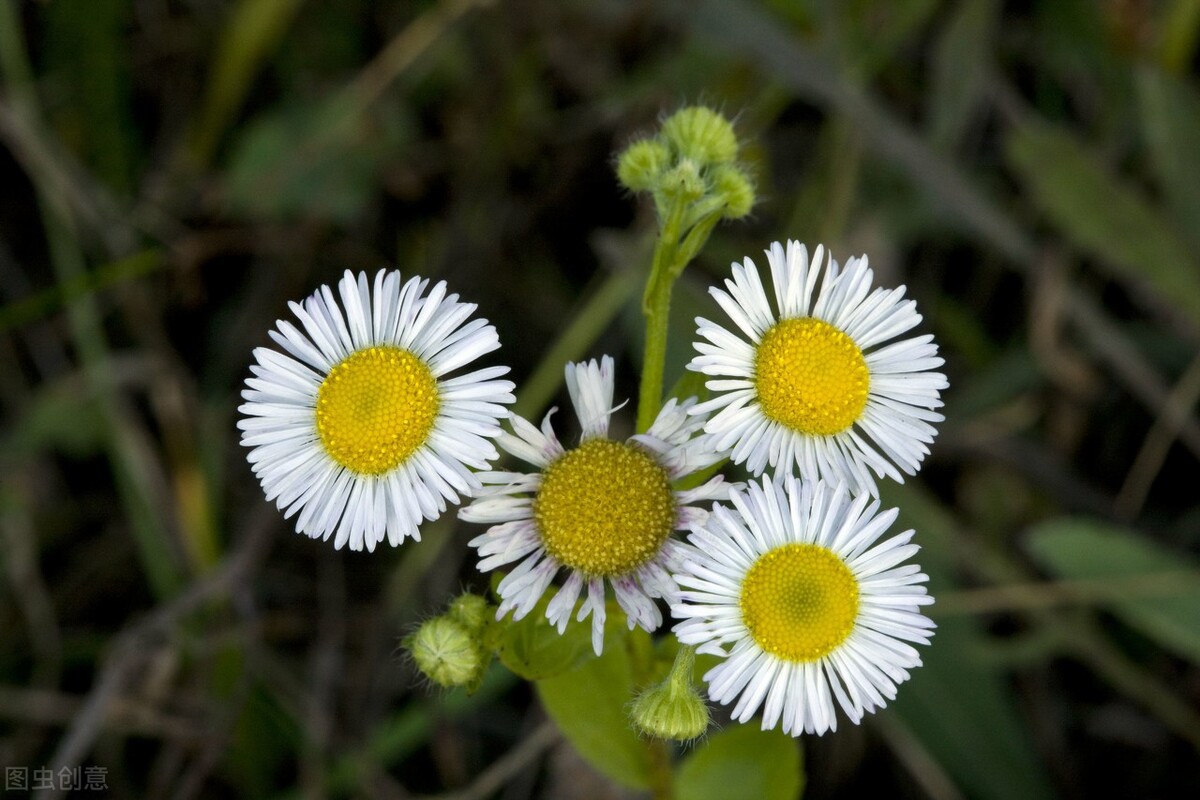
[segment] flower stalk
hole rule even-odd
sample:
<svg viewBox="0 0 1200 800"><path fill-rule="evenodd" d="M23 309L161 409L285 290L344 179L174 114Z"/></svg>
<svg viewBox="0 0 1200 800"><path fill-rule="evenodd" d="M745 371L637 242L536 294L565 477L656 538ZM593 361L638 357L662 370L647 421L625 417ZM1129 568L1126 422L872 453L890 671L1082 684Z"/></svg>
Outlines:
<svg viewBox="0 0 1200 800"><path fill-rule="evenodd" d="M629 191L651 193L659 219L659 230L643 300L643 312L646 323L642 375L639 390L637 430L644 433L653 423L662 401L672 287L689 263L698 255L719 219L736 219L748 214L755 200L753 185L745 170L737 164L738 142L731 123L716 111L700 106L681 109L666 120L658 136L634 142L618 158L617 177Z"/></svg>

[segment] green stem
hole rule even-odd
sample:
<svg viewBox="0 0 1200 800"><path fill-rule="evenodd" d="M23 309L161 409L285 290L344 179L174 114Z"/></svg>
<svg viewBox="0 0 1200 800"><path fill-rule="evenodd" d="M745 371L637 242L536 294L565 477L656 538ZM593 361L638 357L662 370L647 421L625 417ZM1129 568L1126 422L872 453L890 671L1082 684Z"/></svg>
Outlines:
<svg viewBox="0 0 1200 800"><path fill-rule="evenodd" d="M674 199L656 242L651 271L643 301L643 313L646 319L645 344L639 395L637 430L642 433L649 429L658 413L661 403L669 320L671 290L676 274L675 267L683 217L688 203Z"/></svg>
<svg viewBox="0 0 1200 800"><path fill-rule="evenodd" d="M641 740L646 750L648 769L648 784L653 800L673 800L675 795L674 788L674 778L669 747L666 741L653 737L648 737ZM639 630L634 630L626 639L626 646L630 661L631 675L635 687L639 692L650 683L654 676L654 652L652 640L649 635Z"/></svg>
<svg viewBox="0 0 1200 800"><path fill-rule="evenodd" d="M666 741L656 738L649 738L645 741L649 758L649 786L653 800L673 800L675 795L674 788L674 778L670 760L670 755Z"/></svg>
<svg viewBox="0 0 1200 800"><path fill-rule="evenodd" d="M708 215L695 224L680 243L681 223L685 207L677 202L663 228L656 246L652 268L643 303L643 311L646 317L646 337L638 409L638 432L645 432L653 423L661 406L669 323L671 294L675 281L703 247L721 216L719 211Z"/></svg>
<svg viewBox="0 0 1200 800"><path fill-rule="evenodd" d="M681 644L676 654L669 678L676 686L690 687L693 682L696 649L694 645L687 645Z"/></svg>

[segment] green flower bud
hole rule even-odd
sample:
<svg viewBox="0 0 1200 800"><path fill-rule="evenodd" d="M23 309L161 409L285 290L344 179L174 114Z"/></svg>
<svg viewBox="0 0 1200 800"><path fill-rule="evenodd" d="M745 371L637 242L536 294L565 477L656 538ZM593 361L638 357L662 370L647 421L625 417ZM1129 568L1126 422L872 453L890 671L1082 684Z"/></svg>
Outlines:
<svg viewBox="0 0 1200 800"><path fill-rule="evenodd" d="M423 624L405 643L420 671L433 683L447 688L477 684L488 664L488 660L482 651L479 638L458 621L448 615L434 618Z"/></svg>
<svg viewBox="0 0 1200 800"><path fill-rule="evenodd" d="M630 716L635 728L644 734L666 739L685 741L699 737L707 730L710 720L709 709L692 683L691 676L694 659L694 649L684 646L677 656L670 675L664 682L644 692L635 699L630 711Z"/></svg>
<svg viewBox="0 0 1200 800"><path fill-rule="evenodd" d="M452 602L447 613L450 618L464 626L471 633L477 634L483 630L494 617L494 609L484 597L469 592L461 595Z"/></svg>
<svg viewBox="0 0 1200 800"><path fill-rule="evenodd" d="M659 185L664 194L691 202L698 199L704 195L706 191L705 182L700 172L700 167L694 160L684 158L676 166L664 173Z"/></svg>
<svg viewBox="0 0 1200 800"><path fill-rule="evenodd" d="M702 106L693 106L679 110L666 120L662 127L662 135L681 155L694 159L702 164L718 164L732 162L738 155L738 141L732 125L724 116L713 110Z"/></svg>
<svg viewBox="0 0 1200 800"><path fill-rule="evenodd" d="M651 191L658 185L659 178L670 162L670 154L668 149L659 139L643 139L632 144L618 157L617 174L619 180L625 187L634 192Z"/></svg>
<svg viewBox="0 0 1200 800"><path fill-rule="evenodd" d="M747 174L739 167L732 165L721 165L714 168L710 176L713 188L713 194L723 199L724 203L723 216L727 219L738 219L748 214L752 208L756 199L754 186Z"/></svg>
<svg viewBox="0 0 1200 800"><path fill-rule="evenodd" d="M680 690L667 681L643 693L635 700L631 712L632 720L639 732L660 738L684 741L696 738L703 734L709 726L709 709L693 687Z"/></svg>

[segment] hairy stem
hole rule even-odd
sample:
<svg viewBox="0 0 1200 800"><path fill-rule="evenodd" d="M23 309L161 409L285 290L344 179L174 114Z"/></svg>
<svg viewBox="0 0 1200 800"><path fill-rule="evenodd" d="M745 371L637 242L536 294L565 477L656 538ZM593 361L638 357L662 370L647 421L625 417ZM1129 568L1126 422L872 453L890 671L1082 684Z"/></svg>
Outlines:
<svg viewBox="0 0 1200 800"><path fill-rule="evenodd" d="M668 332L671 292L674 280L677 275L676 263L683 216L687 203L678 199L673 201L656 243L651 271L643 301L643 313L646 319L646 331L643 364L638 405L637 431L642 433L649 429L658 413L662 397L662 390Z"/></svg>

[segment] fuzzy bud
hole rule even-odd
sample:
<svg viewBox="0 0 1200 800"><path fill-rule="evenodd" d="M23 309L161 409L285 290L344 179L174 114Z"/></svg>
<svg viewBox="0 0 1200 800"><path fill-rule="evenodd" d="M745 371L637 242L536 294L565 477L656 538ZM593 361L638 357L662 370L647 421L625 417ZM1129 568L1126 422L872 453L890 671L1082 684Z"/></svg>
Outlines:
<svg viewBox="0 0 1200 800"><path fill-rule="evenodd" d="M644 734L660 738L685 741L697 738L707 730L710 720L709 708L697 691L691 680L694 652L693 648L682 648L677 656L670 675L664 682L644 692L635 699L630 711L630 716L635 728Z"/></svg>
<svg viewBox="0 0 1200 800"><path fill-rule="evenodd" d="M659 139L644 139L633 143L622 152L618 159L617 168L618 179L625 187L634 192L651 191L657 188L660 177L669 164L671 156L668 149Z"/></svg>
<svg viewBox="0 0 1200 800"><path fill-rule="evenodd" d="M450 615L446 615L428 620L405 642L419 670L433 683L446 688L478 684L488 664L481 647L480 637Z"/></svg>
<svg viewBox="0 0 1200 800"><path fill-rule="evenodd" d="M738 219L748 214L753 207L756 199L753 183L743 170L734 165L721 165L712 169L711 178L714 194L724 200L723 216L727 219Z"/></svg>
<svg viewBox="0 0 1200 800"><path fill-rule="evenodd" d="M680 160L676 166L665 173L662 177L660 184L664 193L669 196L676 197L689 202L701 198L706 192L705 182L700 172L700 167L694 160L684 158Z"/></svg>
<svg viewBox="0 0 1200 800"><path fill-rule="evenodd" d="M720 113L702 106L693 106L681 109L673 114L662 125L662 135L682 156L694 159L704 165L728 163L737 159L738 143L732 124Z"/></svg>
<svg viewBox="0 0 1200 800"><path fill-rule="evenodd" d="M480 633L494 617L495 609L482 596L467 592L456 598L449 607L447 614L451 619L461 624L470 632L474 634Z"/></svg>

